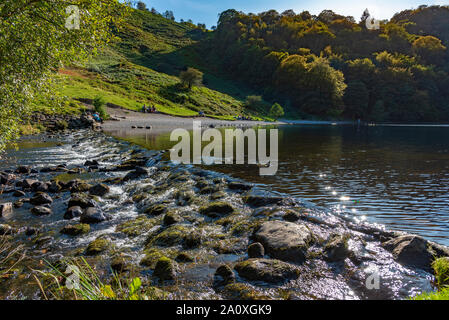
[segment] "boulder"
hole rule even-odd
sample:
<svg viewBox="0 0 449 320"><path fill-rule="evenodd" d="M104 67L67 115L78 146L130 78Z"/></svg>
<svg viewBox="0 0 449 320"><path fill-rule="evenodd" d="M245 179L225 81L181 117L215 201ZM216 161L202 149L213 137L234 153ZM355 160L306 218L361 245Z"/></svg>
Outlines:
<svg viewBox="0 0 449 320"><path fill-rule="evenodd" d="M26 193L20 190L16 190L13 194L14 197L23 197L27 194Z"/></svg>
<svg viewBox="0 0 449 320"><path fill-rule="evenodd" d="M88 195L80 193L81 194L73 194L70 199L68 205L69 208L78 206L84 209L92 207L95 207L97 204L95 200L91 199Z"/></svg>
<svg viewBox="0 0 449 320"><path fill-rule="evenodd" d="M32 214L36 215L37 216L44 216L52 214L52 210L50 208L43 206L36 206L30 210Z"/></svg>
<svg viewBox="0 0 449 320"><path fill-rule="evenodd" d="M265 254L265 252L264 248L262 244L258 242L251 244L248 248L248 254L249 258L263 258Z"/></svg>
<svg viewBox="0 0 449 320"><path fill-rule="evenodd" d="M234 268L238 273L242 277L248 280L255 281L262 281L270 283L282 283L294 279L298 278L300 273L298 269L294 266L285 262L279 260L271 259L251 259L238 263Z"/></svg>
<svg viewBox="0 0 449 320"><path fill-rule="evenodd" d="M31 189L34 191L41 192L47 192L48 190L48 184L44 182L37 181L31 185Z"/></svg>
<svg viewBox="0 0 449 320"><path fill-rule="evenodd" d="M433 260L433 256L429 250L429 246L428 241L419 236L413 235L405 235L393 239L383 243L383 247L392 252L394 259L398 262L404 265L419 268L430 271L431 269L431 264Z"/></svg>
<svg viewBox="0 0 449 320"><path fill-rule="evenodd" d="M99 209L97 208L89 207L91 208L87 208L80 218L80 222L83 223L91 224L100 223L111 219L111 217L107 214L106 214Z"/></svg>
<svg viewBox="0 0 449 320"><path fill-rule="evenodd" d="M10 214L12 213L12 209L13 207L12 203L8 202L9 203L4 203L0 204L0 217L4 216L5 215Z"/></svg>
<svg viewBox="0 0 449 320"><path fill-rule="evenodd" d="M53 201L53 199L47 194L43 192L37 192L34 197L30 199L30 203L34 205L38 206L46 204L51 204Z"/></svg>
<svg viewBox="0 0 449 320"><path fill-rule="evenodd" d="M244 202L249 205L253 207L261 207L271 205L279 204L283 199L282 197L271 196L263 195L249 195L244 197Z"/></svg>
<svg viewBox="0 0 449 320"><path fill-rule="evenodd" d="M31 179L24 179L20 184L20 185L22 188L23 189L31 189L33 184L34 184L39 181Z"/></svg>
<svg viewBox="0 0 449 320"><path fill-rule="evenodd" d="M295 222L299 220L300 220L301 216L299 213L293 210L286 210L286 211L283 217L284 220L290 222Z"/></svg>
<svg viewBox="0 0 449 320"><path fill-rule="evenodd" d="M310 230L306 226L282 221L270 221L262 224L260 228L253 235L255 241L260 242L264 247L266 252L271 256L277 259L299 263L304 262L308 248L312 242L313 236Z"/></svg>
<svg viewBox="0 0 449 320"><path fill-rule="evenodd" d="M31 167L27 166L19 166L16 170L15 172L19 174L30 174L31 172Z"/></svg>
<svg viewBox="0 0 449 320"><path fill-rule="evenodd" d="M67 209L66 213L64 215L64 219L69 220L73 219L82 215L83 214L83 210L82 208L78 206L74 206Z"/></svg>
<svg viewBox="0 0 449 320"><path fill-rule="evenodd" d="M215 273L215 277L217 277L221 278L221 281L218 281L218 284L223 285L224 285L235 282L235 275L232 269L227 265L220 265L222 266L218 267Z"/></svg>
<svg viewBox="0 0 449 320"><path fill-rule="evenodd" d="M79 224L75 225L69 225L64 227L60 232L61 233L66 235L75 236L76 236L88 233L90 230L90 225L88 224Z"/></svg>
<svg viewBox="0 0 449 320"><path fill-rule="evenodd" d="M89 189L89 192L91 195L103 197L105 195L110 192L110 188L107 185L103 184L97 184Z"/></svg>
<svg viewBox="0 0 449 320"><path fill-rule="evenodd" d="M96 239L90 243L86 249L85 254L89 256L97 255L105 251L109 248L111 244L109 240L105 239Z"/></svg>
<svg viewBox="0 0 449 320"><path fill-rule="evenodd" d="M225 215L230 214L234 212L234 208L229 204L225 202L214 202L200 208L199 211L201 214L206 215L213 218L221 217Z"/></svg>

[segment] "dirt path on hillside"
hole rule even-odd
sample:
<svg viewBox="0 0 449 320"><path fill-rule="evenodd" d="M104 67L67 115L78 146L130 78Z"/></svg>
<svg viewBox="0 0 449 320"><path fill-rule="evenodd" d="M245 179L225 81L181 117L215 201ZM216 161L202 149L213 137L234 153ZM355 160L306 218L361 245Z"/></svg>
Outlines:
<svg viewBox="0 0 449 320"><path fill-rule="evenodd" d="M193 129L193 121L201 121L202 127L250 127L260 125L285 124L282 122L246 121L237 120L235 121L227 121L204 117L179 117L156 113L157 114L150 114L115 108L107 108L108 113L113 120L106 121L102 126L103 130L107 131L122 130L148 130L150 129L160 131L172 130L178 128Z"/></svg>

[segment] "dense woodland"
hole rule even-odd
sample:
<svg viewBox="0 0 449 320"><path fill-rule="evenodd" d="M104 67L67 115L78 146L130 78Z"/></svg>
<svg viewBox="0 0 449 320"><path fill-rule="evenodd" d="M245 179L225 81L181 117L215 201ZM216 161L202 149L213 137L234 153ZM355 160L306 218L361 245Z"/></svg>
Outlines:
<svg viewBox="0 0 449 320"><path fill-rule="evenodd" d="M449 6L422 6L415 10L408 10L398 13L389 21L382 21L378 30L371 30L366 27L367 11L357 23L353 17L346 17L327 10L315 16L306 11L297 14L291 10L280 13L273 10L257 14L247 14L233 10L227 10L220 15L216 31L202 45L200 54L207 55L209 64L216 67L217 72L224 72L234 80L245 83L261 91L265 100L280 103L295 115L314 115L320 117L361 119L368 121L449 121Z"/></svg>

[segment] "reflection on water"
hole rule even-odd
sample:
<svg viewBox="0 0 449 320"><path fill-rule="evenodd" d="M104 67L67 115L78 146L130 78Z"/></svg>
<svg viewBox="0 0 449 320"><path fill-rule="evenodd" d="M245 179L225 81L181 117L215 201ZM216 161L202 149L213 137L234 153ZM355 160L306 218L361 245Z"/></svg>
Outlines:
<svg viewBox="0 0 449 320"><path fill-rule="evenodd" d="M351 215L356 219L363 219L384 224L391 228L420 234L430 239L449 245L449 126L382 126L357 128L349 126L281 126L279 134L279 169L276 176L266 177L259 176L259 168L251 165L215 165L209 168L229 174L255 183L266 184L274 190L294 195L331 210L337 214ZM122 131L111 134L152 149L170 149L176 142L170 142L170 133L155 134L150 131L138 135Z"/></svg>

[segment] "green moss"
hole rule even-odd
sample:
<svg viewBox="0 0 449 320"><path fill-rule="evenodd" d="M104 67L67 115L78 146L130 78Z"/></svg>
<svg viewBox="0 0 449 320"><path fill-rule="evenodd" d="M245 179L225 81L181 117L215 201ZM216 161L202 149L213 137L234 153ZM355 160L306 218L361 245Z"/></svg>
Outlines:
<svg viewBox="0 0 449 320"><path fill-rule="evenodd" d="M151 206L146 209L145 210L145 214L156 216L163 214L167 211L167 207L165 205L161 204L157 204Z"/></svg>
<svg viewBox="0 0 449 320"><path fill-rule="evenodd" d="M157 277L161 280L174 280L176 271L176 267L175 263L172 259L165 257L161 257L157 262L154 271L153 275Z"/></svg>
<svg viewBox="0 0 449 320"><path fill-rule="evenodd" d="M158 220L153 218L152 219L147 217L148 216L139 216L139 217L133 220L128 221L121 224L116 227L116 232L121 232L125 234L129 237L136 237L149 231L158 223Z"/></svg>
<svg viewBox="0 0 449 320"><path fill-rule="evenodd" d="M200 208L199 211L202 214L212 217L219 217L223 215L230 214L234 212L234 208L229 204L225 202L214 202Z"/></svg>
<svg viewBox="0 0 449 320"><path fill-rule="evenodd" d="M86 249L85 254L88 255L96 255L101 253L105 251L110 247L111 243L109 240L103 239L96 239L90 243Z"/></svg>
<svg viewBox="0 0 449 320"><path fill-rule="evenodd" d="M150 236L147 240L147 248L155 245L168 247L182 244L185 238L189 233L189 229L187 227L179 225L175 225L168 228L155 236Z"/></svg>
<svg viewBox="0 0 449 320"><path fill-rule="evenodd" d="M64 227L60 232L63 234L69 235L72 236L76 236L84 234L87 234L90 230L90 225L88 224L78 224L76 225L69 225Z"/></svg>
<svg viewBox="0 0 449 320"><path fill-rule="evenodd" d="M261 300L270 299L266 296L265 296L258 292L251 286L247 284L241 283L233 283L226 285L224 288L224 293L229 299L234 300Z"/></svg>

